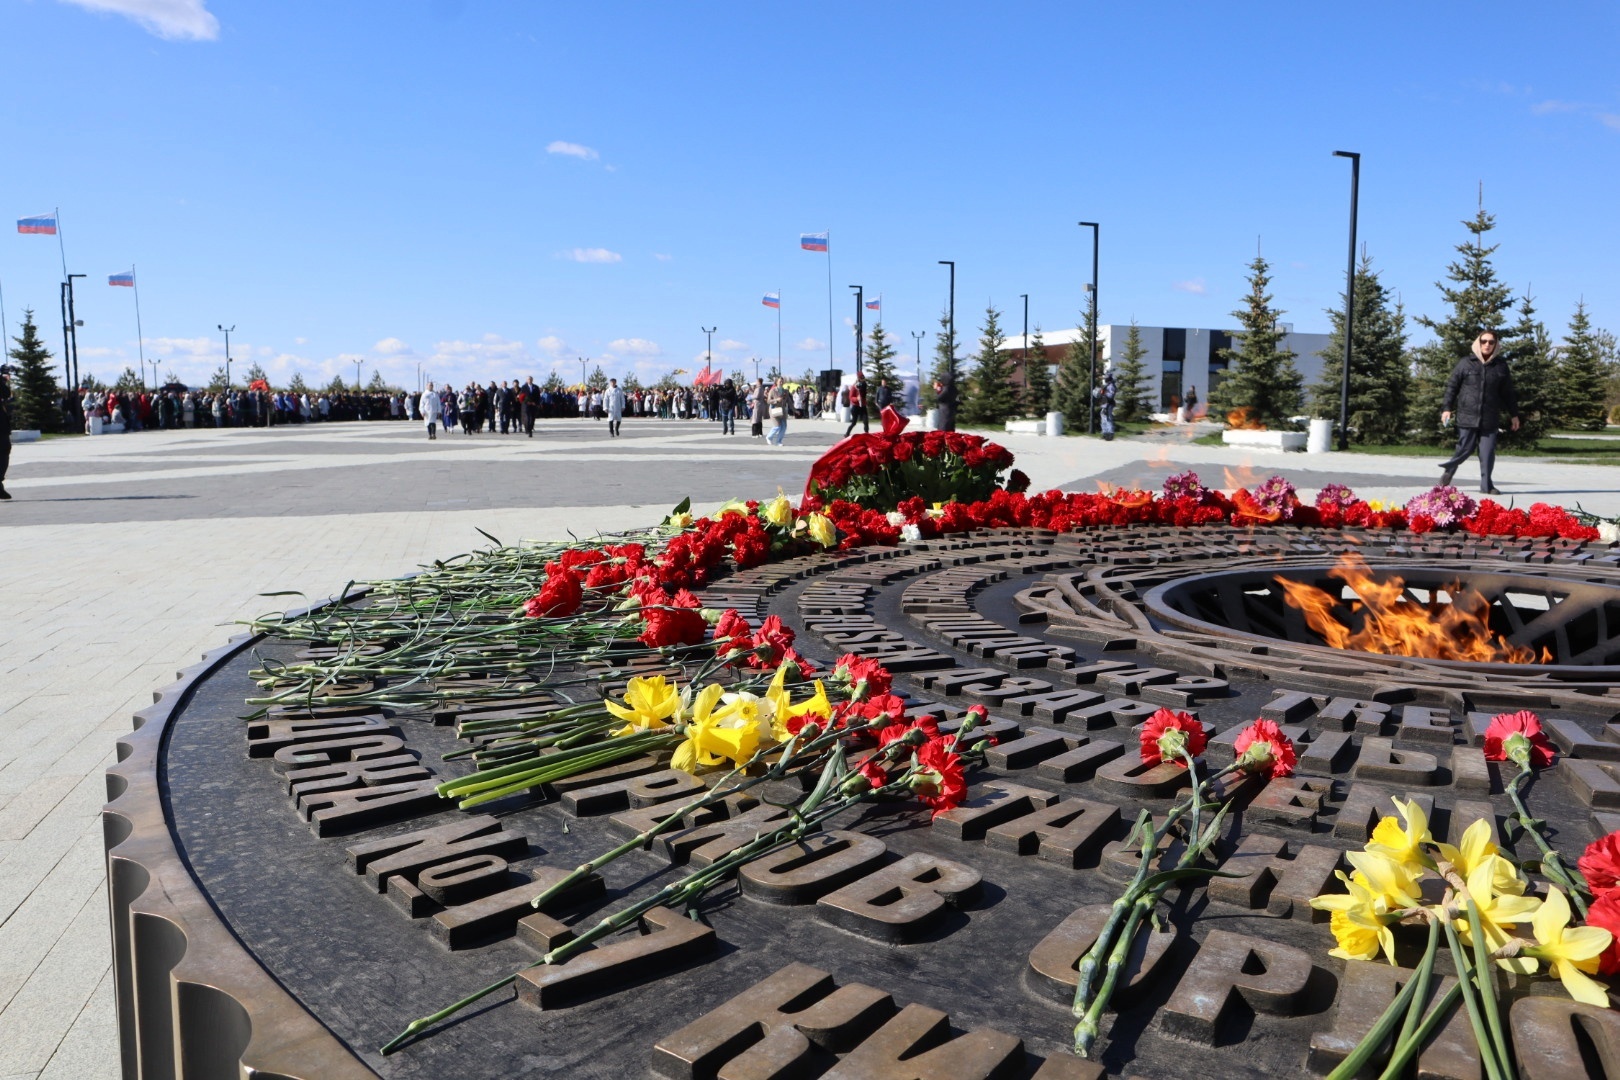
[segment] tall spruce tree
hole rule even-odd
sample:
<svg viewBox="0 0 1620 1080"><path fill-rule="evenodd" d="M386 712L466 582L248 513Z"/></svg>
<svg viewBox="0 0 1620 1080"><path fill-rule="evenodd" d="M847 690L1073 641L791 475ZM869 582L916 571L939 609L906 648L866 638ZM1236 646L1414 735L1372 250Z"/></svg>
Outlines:
<svg viewBox="0 0 1620 1080"><path fill-rule="evenodd" d="M1293 363L1294 354L1283 346L1285 334L1278 323L1283 312L1271 306L1269 263L1260 255L1249 264L1250 289L1244 306L1231 314L1240 322L1239 349L1221 349L1219 355L1228 361L1227 372L1209 399L1210 410L1219 415L1242 411L1250 421L1268 427L1279 427L1300 410L1302 377Z"/></svg>
<svg viewBox="0 0 1620 1080"><path fill-rule="evenodd" d="M1557 423L1555 403L1556 375L1553 342L1545 324L1537 318L1532 297L1527 294L1519 301L1519 320L1502 334L1501 359L1510 365L1521 422L1518 431L1507 430L1510 421L1504 416L1502 437L1504 445L1533 446Z"/></svg>
<svg viewBox="0 0 1620 1080"><path fill-rule="evenodd" d="M1605 387L1606 377L1602 353L1582 300L1578 302L1563 343L1556 351L1554 397L1556 418L1559 425L1583 431L1600 431L1606 426Z"/></svg>
<svg viewBox="0 0 1620 1080"><path fill-rule="evenodd" d="M327 396L332 397L350 392L349 386L344 382L341 374L335 375L332 380L325 389L324 392ZM223 385L218 388L223 390ZM218 375L223 373L221 372L215 374Z"/></svg>
<svg viewBox="0 0 1620 1080"><path fill-rule="evenodd" d="M289 393L295 394L301 396L309 392L309 388L303 379L300 372L295 372L288 383L287 389Z"/></svg>
<svg viewBox="0 0 1620 1080"><path fill-rule="evenodd" d="M1132 318L1116 369L1115 395L1115 419L1119 422L1139 421L1148 417L1152 413L1151 380L1142 361L1148 352L1142 341L1139 324Z"/></svg>
<svg viewBox="0 0 1620 1080"><path fill-rule="evenodd" d="M865 359L864 372L866 376L871 402L868 412L875 416L879 387L886 386L892 396L901 393L902 384L893 361L897 351L885 331L882 322L877 322L869 335L864 353Z"/></svg>
<svg viewBox="0 0 1620 1080"><path fill-rule="evenodd" d="M1096 356L1097 328L1089 304L1082 320L1080 336L1069 345L1059 366L1053 397L1055 408L1064 414L1066 426L1075 431L1086 431L1089 410L1093 407L1094 372L1100 378L1101 360Z"/></svg>
<svg viewBox="0 0 1620 1080"><path fill-rule="evenodd" d="M1498 246L1485 247L1484 236L1495 227L1495 218L1480 207L1474 219L1462 221L1471 238L1455 247L1460 258L1449 265L1447 282L1436 283L1450 312L1440 321L1419 315L1417 323L1436 334L1436 340L1414 349L1415 368L1408 403L1408 430L1421 441L1437 444L1450 441L1455 435L1439 426L1446 383L1456 363L1470 354L1474 340L1484 329L1500 330L1514 302L1509 287L1497 280L1491 258Z"/></svg>
<svg viewBox="0 0 1620 1080"><path fill-rule="evenodd" d="M1359 443L1387 444L1398 442L1404 435L1410 379L1408 372L1404 312L1390 307L1391 296L1371 266L1371 260L1364 256L1354 275L1354 319L1348 416L1352 440ZM1311 406L1315 416L1338 419L1341 404L1344 350L1344 307L1327 310L1332 327L1329 346L1317 354L1323 359L1322 380L1311 387Z"/></svg>
<svg viewBox="0 0 1620 1080"><path fill-rule="evenodd" d="M1051 409L1054 387L1041 328L1037 326L1030 336L1023 360L1024 378L1022 401L1023 411L1028 415L1042 417Z"/></svg>
<svg viewBox="0 0 1620 1080"><path fill-rule="evenodd" d="M389 393L392 389L385 380L379 370L374 370L373 376L366 386L367 393Z"/></svg>
<svg viewBox="0 0 1620 1080"><path fill-rule="evenodd" d="M608 377L601 366L597 365L592 371L587 380L587 387L594 391L601 391L606 389L608 384Z"/></svg>
<svg viewBox="0 0 1620 1080"><path fill-rule="evenodd" d="M12 394L12 426L18 430L37 430L47 433L59 431L61 415L57 405L59 393L50 360L52 356L38 336L32 309L25 308L21 331L9 353L15 369L10 379Z"/></svg>
<svg viewBox="0 0 1620 1080"><path fill-rule="evenodd" d="M991 304L985 311L984 322L980 329L979 351L973 359L970 380L970 391L962 403L962 417L968 424L999 425L1015 415L1018 408L1017 391L1012 382L1013 361L1004 348L1006 339L999 323L1000 315Z"/></svg>
<svg viewBox="0 0 1620 1080"><path fill-rule="evenodd" d="M141 374L136 372L133 368L126 366L114 384L113 389L121 394L140 394L145 388L144 380Z"/></svg>
<svg viewBox="0 0 1620 1080"><path fill-rule="evenodd" d="M242 378L244 385L250 386L253 382L263 380L268 386L269 382L268 374L256 360L250 364L246 373Z"/></svg>

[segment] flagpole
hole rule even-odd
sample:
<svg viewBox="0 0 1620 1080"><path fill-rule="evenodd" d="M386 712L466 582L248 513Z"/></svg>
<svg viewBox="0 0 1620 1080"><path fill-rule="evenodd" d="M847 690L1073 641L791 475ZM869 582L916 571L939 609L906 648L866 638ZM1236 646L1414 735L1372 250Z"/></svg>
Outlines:
<svg viewBox="0 0 1620 1080"><path fill-rule="evenodd" d="M830 251L830 227L827 231L827 265L828 287L829 353L829 371L835 368L833 327L834 323L832 304L832 277Z"/></svg>
<svg viewBox="0 0 1620 1080"><path fill-rule="evenodd" d="M59 251L61 256L64 279L65 281L68 274L65 257L65 247L64 232L60 218L59 207L52 210L55 216L56 231L59 241Z"/></svg>
<svg viewBox="0 0 1620 1080"><path fill-rule="evenodd" d="M3 296L3 283L0 283L0 356L4 355L9 351L6 344L10 340L5 315Z"/></svg>
<svg viewBox="0 0 1620 1080"><path fill-rule="evenodd" d="M777 359L777 368L780 372L782 363L781 328L781 303L782 291L780 286L777 293L777 338L778 342Z"/></svg>
<svg viewBox="0 0 1620 1080"><path fill-rule="evenodd" d="M139 302L138 279L136 272L135 264L132 264L131 275L134 293L138 340L138 353L142 369L144 382L144 349ZM154 365L154 390L158 389L158 379Z"/></svg>

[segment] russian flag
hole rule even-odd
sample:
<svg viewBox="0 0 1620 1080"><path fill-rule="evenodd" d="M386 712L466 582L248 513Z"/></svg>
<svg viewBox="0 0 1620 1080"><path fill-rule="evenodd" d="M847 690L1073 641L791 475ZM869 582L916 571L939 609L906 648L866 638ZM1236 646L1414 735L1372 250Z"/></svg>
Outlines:
<svg viewBox="0 0 1620 1080"><path fill-rule="evenodd" d="M23 234L57 235L57 215L53 214L24 217L18 220L18 232Z"/></svg>
<svg viewBox="0 0 1620 1080"><path fill-rule="evenodd" d="M881 311L881 297L870 301L866 301L864 306L867 310L874 311Z"/></svg>
<svg viewBox="0 0 1620 1080"><path fill-rule="evenodd" d="M762 302L763 306L776 309L780 309L780 297L779 293L768 293L763 296Z"/></svg>
<svg viewBox="0 0 1620 1080"><path fill-rule="evenodd" d="M109 276L108 280L109 286L116 286L135 287L135 279L133 271L128 272L123 272Z"/></svg>
<svg viewBox="0 0 1620 1080"><path fill-rule="evenodd" d="M829 252L829 236L827 232L810 234L801 234L800 241L801 249L816 252Z"/></svg>

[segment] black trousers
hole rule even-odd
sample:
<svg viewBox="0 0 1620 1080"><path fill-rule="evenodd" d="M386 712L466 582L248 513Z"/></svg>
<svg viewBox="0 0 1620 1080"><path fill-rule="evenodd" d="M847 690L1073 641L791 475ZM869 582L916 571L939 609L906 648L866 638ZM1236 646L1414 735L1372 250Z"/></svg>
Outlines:
<svg viewBox="0 0 1620 1080"><path fill-rule="evenodd" d="M0 487L2 487L9 465L11 450L10 427L0 428Z"/></svg>
<svg viewBox="0 0 1620 1080"><path fill-rule="evenodd" d="M1459 427L1456 451L1444 464L1445 469L1454 470L1477 452L1479 458L1481 477L1480 486L1483 491L1492 488L1492 476L1498 432L1495 428Z"/></svg>

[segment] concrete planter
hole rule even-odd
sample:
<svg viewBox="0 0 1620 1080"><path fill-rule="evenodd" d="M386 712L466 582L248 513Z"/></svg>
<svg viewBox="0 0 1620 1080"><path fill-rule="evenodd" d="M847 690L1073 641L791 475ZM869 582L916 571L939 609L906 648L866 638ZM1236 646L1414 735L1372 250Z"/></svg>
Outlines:
<svg viewBox="0 0 1620 1080"><path fill-rule="evenodd" d="M41 439L41 432L37 430L12 430L10 437L10 442L14 444L37 441Z"/></svg>
<svg viewBox="0 0 1620 1080"><path fill-rule="evenodd" d="M1245 448L1288 451L1304 451L1307 444L1307 434L1303 432L1294 432L1263 430L1229 429L1222 432L1222 440L1225 445Z"/></svg>

